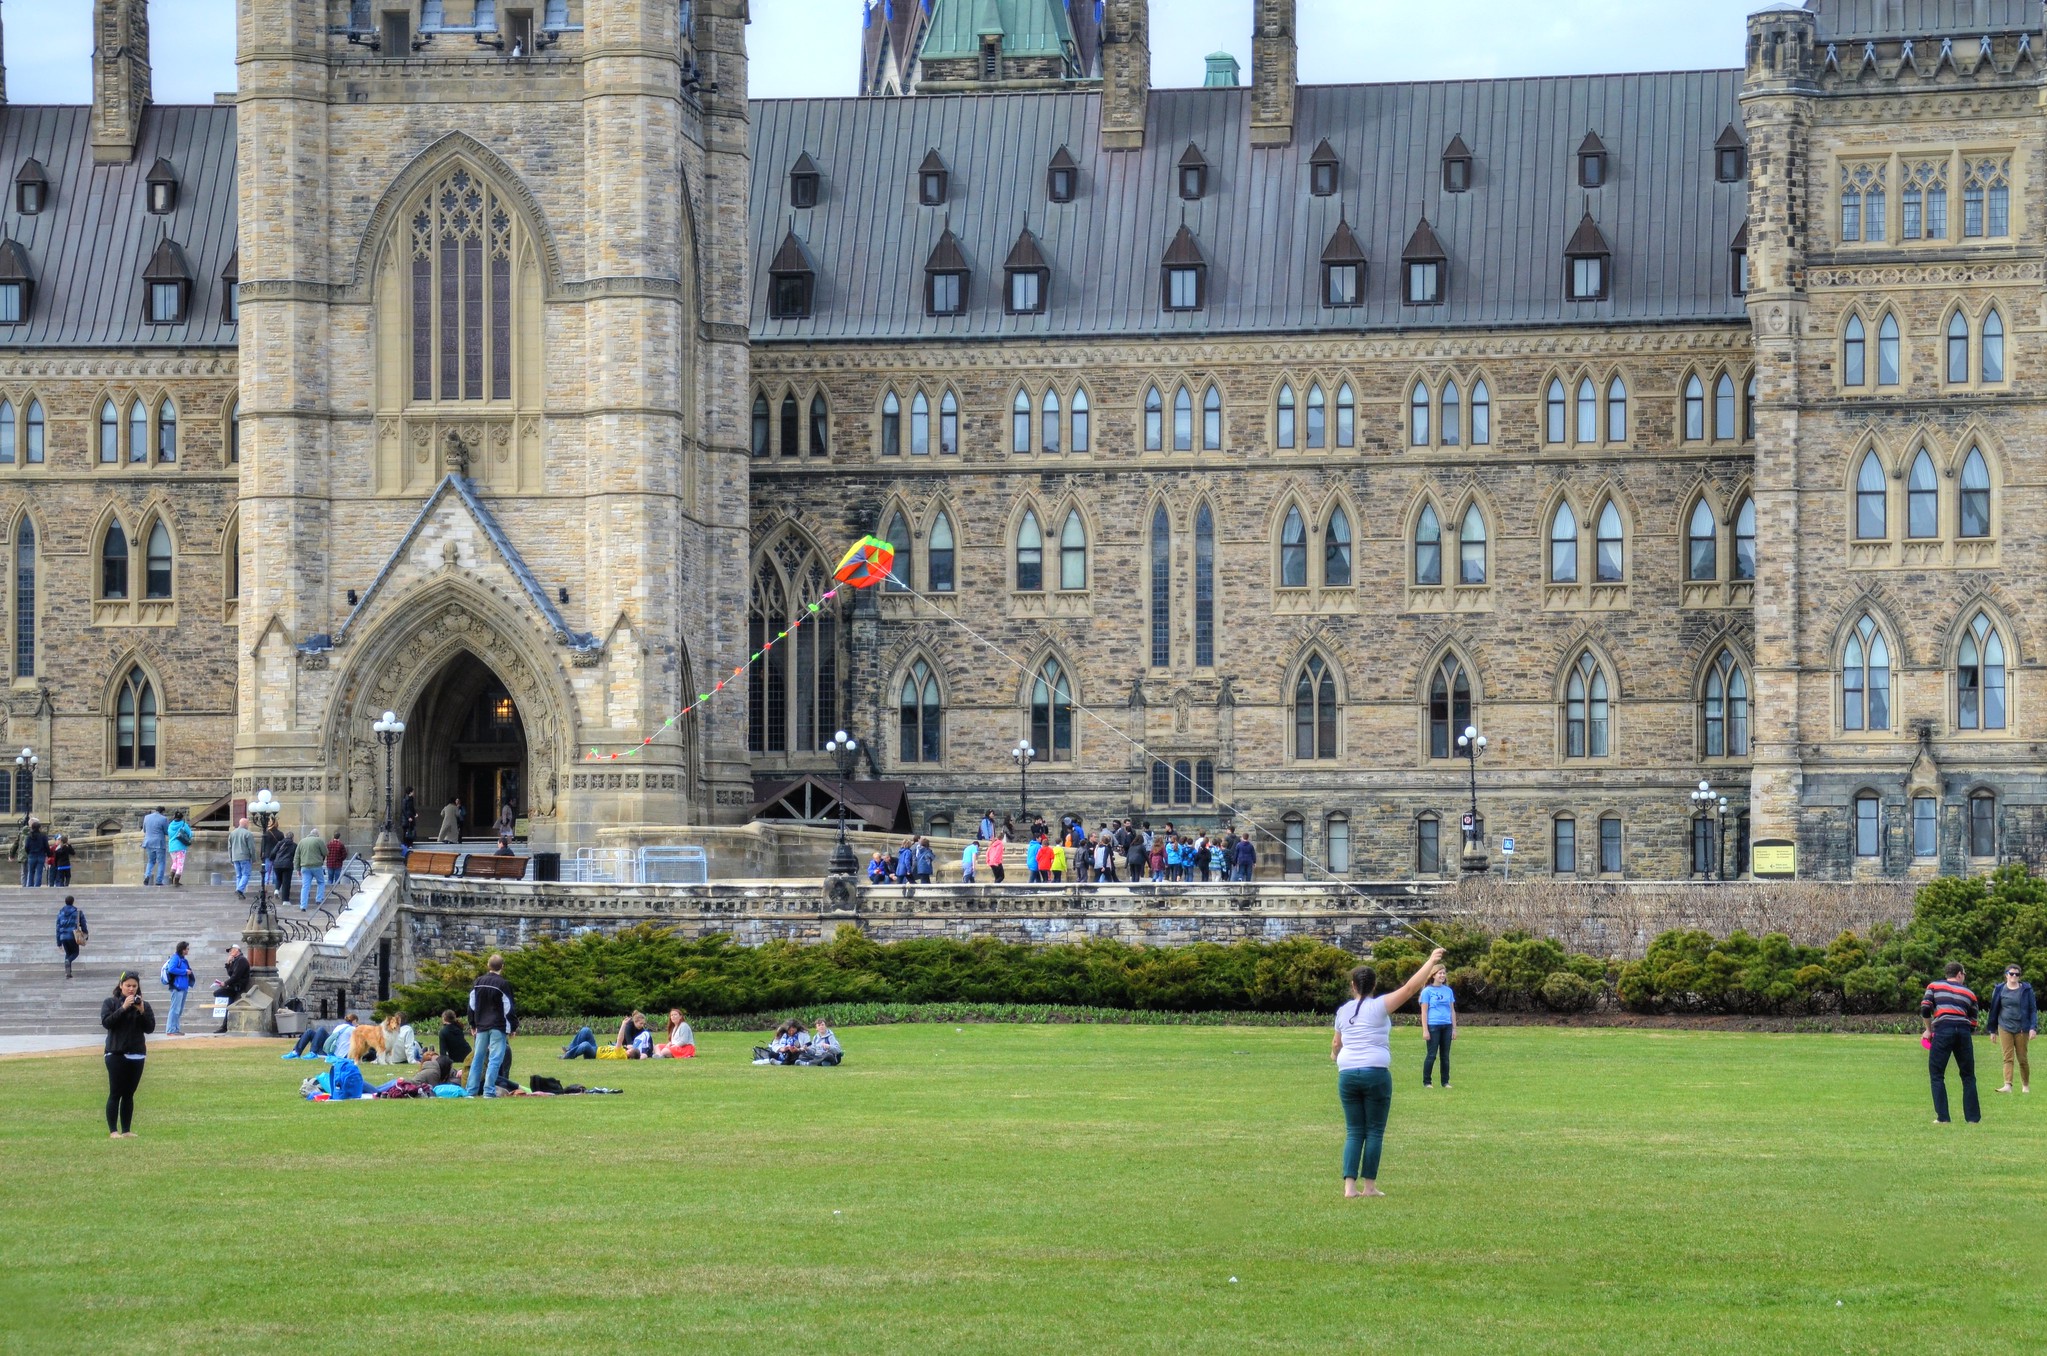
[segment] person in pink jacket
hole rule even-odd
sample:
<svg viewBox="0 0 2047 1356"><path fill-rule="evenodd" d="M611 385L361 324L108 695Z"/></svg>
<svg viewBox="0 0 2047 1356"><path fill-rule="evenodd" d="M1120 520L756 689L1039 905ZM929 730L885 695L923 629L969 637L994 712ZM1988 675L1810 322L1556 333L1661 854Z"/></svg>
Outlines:
<svg viewBox="0 0 2047 1356"><path fill-rule="evenodd" d="M989 840L986 859L996 883L1002 883L1004 879L1004 857L1005 841L998 833Z"/></svg>

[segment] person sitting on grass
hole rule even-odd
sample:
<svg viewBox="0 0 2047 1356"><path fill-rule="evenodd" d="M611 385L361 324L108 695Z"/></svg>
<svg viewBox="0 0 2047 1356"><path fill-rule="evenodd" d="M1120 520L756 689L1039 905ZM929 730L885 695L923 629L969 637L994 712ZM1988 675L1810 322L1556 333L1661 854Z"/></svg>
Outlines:
<svg viewBox="0 0 2047 1356"><path fill-rule="evenodd" d="M814 1033L810 1036L808 1045L798 1053L795 1063L810 1066L836 1066L842 1062L843 1050L835 1034L824 1017L816 1019Z"/></svg>
<svg viewBox="0 0 2047 1356"><path fill-rule="evenodd" d="M651 1032L642 1012L636 1009L631 1012L627 1018L622 1021L617 1040L618 1047L628 1052L630 1058L651 1058Z"/></svg>
<svg viewBox="0 0 2047 1356"><path fill-rule="evenodd" d="M458 1081L459 1074L453 1062L445 1055L432 1050L426 1050L421 1053L419 1072L413 1081L428 1088Z"/></svg>
<svg viewBox="0 0 2047 1356"><path fill-rule="evenodd" d="M438 1034L437 1045L438 1050L456 1064L466 1063L471 1053L471 1045L453 1009L446 1009L442 1014L443 1024Z"/></svg>
<svg viewBox="0 0 2047 1356"><path fill-rule="evenodd" d="M404 1013L400 1011L391 1013L382 1023L384 1031L384 1046L378 1062L392 1064L411 1064L420 1061L420 1048L414 1028L405 1021Z"/></svg>
<svg viewBox="0 0 2047 1356"><path fill-rule="evenodd" d="M564 1046L560 1057L565 1060L581 1058L594 1060L597 1056L598 1046L591 1028L586 1025L581 1027L569 1045Z"/></svg>
<svg viewBox="0 0 2047 1356"><path fill-rule="evenodd" d="M361 1023L356 1013L350 1013L329 1029L328 1040L321 1053L333 1059L347 1058L352 1050L354 1028Z"/></svg>
<svg viewBox="0 0 2047 1356"><path fill-rule="evenodd" d="M653 1055L657 1058L693 1058L696 1053L693 1031L679 1008L671 1008L669 1015L668 1041L653 1047Z"/></svg>
<svg viewBox="0 0 2047 1356"><path fill-rule="evenodd" d="M770 1045L754 1047L754 1060L755 1064L794 1064L801 1051L809 1044L809 1039L798 1021L791 1019L777 1027Z"/></svg>

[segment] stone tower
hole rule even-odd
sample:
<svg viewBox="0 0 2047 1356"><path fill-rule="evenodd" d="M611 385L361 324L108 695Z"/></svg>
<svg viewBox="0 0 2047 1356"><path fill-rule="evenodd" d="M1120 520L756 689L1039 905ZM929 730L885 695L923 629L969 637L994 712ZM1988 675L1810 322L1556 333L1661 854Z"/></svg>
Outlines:
<svg viewBox="0 0 2047 1356"><path fill-rule="evenodd" d="M247 0L240 10L239 169L244 563L234 795L270 787L285 805L285 821L371 833L383 817L385 766L369 727L388 708L408 722L392 778L416 789L427 835L443 802L460 795L477 833L509 802L537 845L590 843L598 827L740 819L751 799L742 717L720 708L665 726L744 641L748 469L738 404L748 368L746 0L574 0L461 26L331 28L328 0Z"/></svg>
<svg viewBox="0 0 2047 1356"><path fill-rule="evenodd" d="M1148 0L1106 0L1101 33L1102 98L1101 139L1104 150L1141 150L1145 139L1147 106L1150 98Z"/></svg>
<svg viewBox="0 0 2047 1356"><path fill-rule="evenodd" d="M1249 141L1253 147L1285 146L1292 142L1295 114L1297 75L1297 48L1295 38L1295 0L1256 0L1252 50L1253 94Z"/></svg>
<svg viewBox="0 0 2047 1356"><path fill-rule="evenodd" d="M95 0L94 31L92 140L95 163L124 163L132 159L140 132L143 112L151 101L151 83L147 0Z"/></svg>

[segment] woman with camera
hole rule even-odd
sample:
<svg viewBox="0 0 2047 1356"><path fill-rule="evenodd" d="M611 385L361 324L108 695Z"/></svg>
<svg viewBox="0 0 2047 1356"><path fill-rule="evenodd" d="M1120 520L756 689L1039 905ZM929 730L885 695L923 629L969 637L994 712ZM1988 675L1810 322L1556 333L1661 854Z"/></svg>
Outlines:
<svg viewBox="0 0 2047 1356"><path fill-rule="evenodd" d="M135 1093L142 1077L146 1055L146 1035L156 1030L154 1011L140 993L140 978L134 971L123 972L111 996L103 1001L101 1023L107 1033L104 1056L110 1087L106 1104L106 1116L111 1138L135 1137L131 1129Z"/></svg>

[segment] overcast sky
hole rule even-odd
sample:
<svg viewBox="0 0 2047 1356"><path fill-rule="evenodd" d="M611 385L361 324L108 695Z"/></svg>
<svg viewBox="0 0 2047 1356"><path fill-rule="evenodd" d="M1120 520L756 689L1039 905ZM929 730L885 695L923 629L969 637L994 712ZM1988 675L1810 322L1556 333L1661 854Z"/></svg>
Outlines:
<svg viewBox="0 0 2047 1356"><path fill-rule="evenodd" d="M1302 81L1321 83L1729 67L1740 63L1746 16L1761 0L1429 0L1298 0ZM752 0L752 93L758 96L844 95L854 92L864 0ZM90 0L1 0L9 99L21 103L82 103L90 100ZM234 86L234 0L150 0L155 96L159 102L202 102ZM1207 52L1229 50L1248 71L1251 0L1152 0L1153 79L1160 86L1200 84ZM448 0L451 13L466 12L459 0Z"/></svg>

